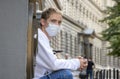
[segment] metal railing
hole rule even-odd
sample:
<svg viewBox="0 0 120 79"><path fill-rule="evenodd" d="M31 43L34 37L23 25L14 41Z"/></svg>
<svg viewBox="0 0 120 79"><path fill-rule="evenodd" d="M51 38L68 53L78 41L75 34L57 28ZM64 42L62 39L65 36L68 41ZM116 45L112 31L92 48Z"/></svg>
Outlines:
<svg viewBox="0 0 120 79"><path fill-rule="evenodd" d="M94 72L94 79L119 79L120 77L120 71L118 69L112 68L114 69L105 70L107 69L98 70Z"/></svg>

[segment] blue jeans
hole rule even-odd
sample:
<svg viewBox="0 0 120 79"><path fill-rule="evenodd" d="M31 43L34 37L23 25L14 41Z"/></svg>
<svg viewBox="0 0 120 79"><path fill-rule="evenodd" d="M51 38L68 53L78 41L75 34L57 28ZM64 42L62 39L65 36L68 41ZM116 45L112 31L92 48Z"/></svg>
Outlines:
<svg viewBox="0 0 120 79"><path fill-rule="evenodd" d="M50 74L44 76L39 79L73 79L73 76L70 70L64 69L56 71L55 71Z"/></svg>
<svg viewBox="0 0 120 79"><path fill-rule="evenodd" d="M90 79L93 79L93 70L87 70L87 79L88 79L88 78L90 74Z"/></svg>

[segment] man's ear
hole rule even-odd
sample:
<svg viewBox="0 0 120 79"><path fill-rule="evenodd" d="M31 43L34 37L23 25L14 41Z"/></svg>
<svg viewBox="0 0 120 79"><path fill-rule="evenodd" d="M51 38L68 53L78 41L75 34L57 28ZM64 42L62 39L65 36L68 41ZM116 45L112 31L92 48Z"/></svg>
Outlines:
<svg viewBox="0 0 120 79"><path fill-rule="evenodd" d="M40 22L42 26L45 26L45 20L43 19L41 19Z"/></svg>

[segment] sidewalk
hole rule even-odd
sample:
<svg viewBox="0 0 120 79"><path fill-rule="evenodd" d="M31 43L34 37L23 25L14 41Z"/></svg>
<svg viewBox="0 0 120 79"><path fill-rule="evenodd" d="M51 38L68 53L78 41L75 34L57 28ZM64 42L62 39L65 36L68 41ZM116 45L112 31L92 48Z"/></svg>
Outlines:
<svg viewBox="0 0 120 79"><path fill-rule="evenodd" d="M79 71L72 71L73 77L73 79L79 79Z"/></svg>

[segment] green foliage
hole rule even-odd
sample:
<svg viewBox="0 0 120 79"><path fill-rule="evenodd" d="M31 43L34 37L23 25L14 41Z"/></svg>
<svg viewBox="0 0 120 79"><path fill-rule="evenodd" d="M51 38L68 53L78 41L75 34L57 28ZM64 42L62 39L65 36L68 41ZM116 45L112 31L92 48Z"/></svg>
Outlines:
<svg viewBox="0 0 120 79"><path fill-rule="evenodd" d="M107 11L105 12L110 16L105 17L104 20L101 21L106 22L109 26L109 28L108 28L102 32L103 37L105 40L110 42L111 46L108 48L113 50L108 54L111 55L115 56L120 57L120 1L116 0L114 1L116 1L116 5L112 7L108 7Z"/></svg>

